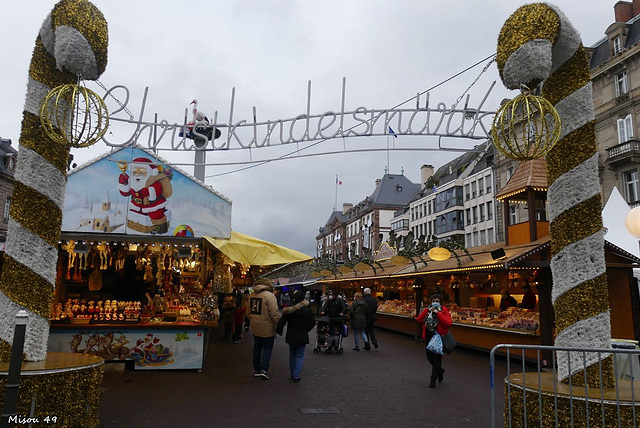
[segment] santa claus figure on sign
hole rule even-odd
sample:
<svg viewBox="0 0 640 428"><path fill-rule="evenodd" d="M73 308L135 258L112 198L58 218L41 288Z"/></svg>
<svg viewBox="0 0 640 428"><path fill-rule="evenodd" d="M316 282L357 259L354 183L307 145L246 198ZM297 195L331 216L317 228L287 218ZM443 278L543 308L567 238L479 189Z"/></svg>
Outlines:
<svg viewBox="0 0 640 428"><path fill-rule="evenodd" d="M132 161L130 170L131 178L126 173L126 165L122 168L123 172L119 177L119 184L118 188L121 195L126 197L131 195L131 204L134 206L129 211L148 217L153 227L150 233L161 234L168 232L168 220L166 214L167 198L171 197L172 187L169 179L149 158L139 157Z"/></svg>

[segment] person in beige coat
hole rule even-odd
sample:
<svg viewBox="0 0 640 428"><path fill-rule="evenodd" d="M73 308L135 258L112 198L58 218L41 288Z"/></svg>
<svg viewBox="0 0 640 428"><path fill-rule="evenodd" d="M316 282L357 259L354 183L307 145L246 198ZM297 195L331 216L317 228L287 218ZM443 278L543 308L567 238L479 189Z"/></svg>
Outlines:
<svg viewBox="0 0 640 428"><path fill-rule="evenodd" d="M261 377L266 380L270 379L268 372L276 332L276 328L281 315L278 309L277 299L273 293L274 288L272 282L264 277L256 281L254 285L254 293L250 295L249 302L249 308L250 326L254 339L253 357L254 377Z"/></svg>

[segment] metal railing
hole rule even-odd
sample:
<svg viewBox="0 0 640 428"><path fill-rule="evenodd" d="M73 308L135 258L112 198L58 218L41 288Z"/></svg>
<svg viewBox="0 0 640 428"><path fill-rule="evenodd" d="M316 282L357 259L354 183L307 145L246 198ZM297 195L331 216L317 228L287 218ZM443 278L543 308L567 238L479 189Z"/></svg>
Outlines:
<svg viewBox="0 0 640 428"><path fill-rule="evenodd" d="M631 153L636 153L640 152L640 141L633 139L614 146L606 149L607 155L607 161L615 157Z"/></svg>
<svg viewBox="0 0 640 428"><path fill-rule="evenodd" d="M615 348L587 348L506 344L498 344L490 351L491 428L496 428L496 400L495 391L496 355L500 350L500 360L504 359L506 369L504 414L505 426L512 428L512 419L517 413L517 427L543 427L543 421L549 414L543 414L543 396L553 396L553 409L547 400L545 410L553 410L556 427L599 427L638 428L640 413L640 366L639 362L640 350L637 346L633 349ZM564 384L557 381L557 355L565 353L568 364L568 373L573 373L571 364L582 363L579 367L588 367L587 361L597 355L597 363L599 379L595 379L599 387L595 389L588 386L587 370L583 370L584 376L584 385L575 385L571 375ZM603 360L612 354L615 379L615 397L609 389L605 397L605 390L602 386L603 382ZM568 420L560 420L558 414L558 400L569 401ZM577 421L577 412L573 407L578 403L584 403L586 410L586 420ZM522 385L514 383L512 379L513 369L521 371ZM527 414L527 400L530 407L537 407L537 415ZM545 386L553 385L552 389L546 390L542 386L544 382L543 378L552 379ZM543 353L551 355L551 365L546 364L547 360L541 358ZM593 413L589 416L589 402L600 417ZM615 408L615 412L605 412L605 406ZM527 384L527 373L531 384L537 384L537 388ZM513 393L521 387L523 395ZM623 387L625 397L621 398L621 383ZM630 394L630 401L625 399ZM537 399L537 403L530 402ZM593 421L600 421L596 425ZM515 399L516 395L521 402ZM518 360L514 365L513 360ZM549 426L547 421L544 426Z"/></svg>

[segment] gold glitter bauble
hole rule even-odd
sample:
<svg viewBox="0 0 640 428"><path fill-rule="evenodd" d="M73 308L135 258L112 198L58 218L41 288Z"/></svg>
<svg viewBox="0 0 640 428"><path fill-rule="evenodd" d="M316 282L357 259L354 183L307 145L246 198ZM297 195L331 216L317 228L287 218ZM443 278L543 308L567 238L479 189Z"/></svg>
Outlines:
<svg viewBox="0 0 640 428"><path fill-rule="evenodd" d="M551 103L543 97L523 93L501 106L494 118L491 134L495 147L502 153L509 158L522 161L539 158L546 155L553 147L559 139L561 130L561 120L559 114Z"/></svg>
<svg viewBox="0 0 640 428"><path fill-rule="evenodd" d="M108 110L102 98L94 92L81 85L71 84L65 84L52 89L44 99L40 107L40 119L47 135L57 143L77 148L91 146L102 138L108 128L109 123Z"/></svg>

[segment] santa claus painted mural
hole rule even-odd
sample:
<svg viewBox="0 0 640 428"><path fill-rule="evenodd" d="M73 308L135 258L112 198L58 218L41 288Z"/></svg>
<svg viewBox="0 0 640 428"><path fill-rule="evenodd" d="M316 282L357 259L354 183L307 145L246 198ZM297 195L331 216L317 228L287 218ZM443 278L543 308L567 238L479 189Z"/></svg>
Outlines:
<svg viewBox="0 0 640 428"><path fill-rule="evenodd" d="M126 173L127 164L121 165L122 174L120 174L118 188L121 195L126 197L131 196L130 212L128 216L128 227L145 233L162 234L168 232L169 222L169 212L167 208L168 200L172 192L170 178L161 171L162 166L154 164L149 158L140 157L133 160L129 170L131 177Z"/></svg>

